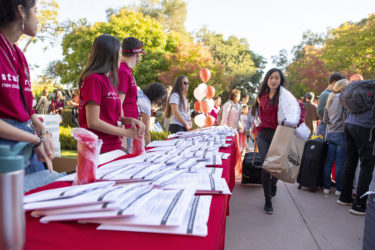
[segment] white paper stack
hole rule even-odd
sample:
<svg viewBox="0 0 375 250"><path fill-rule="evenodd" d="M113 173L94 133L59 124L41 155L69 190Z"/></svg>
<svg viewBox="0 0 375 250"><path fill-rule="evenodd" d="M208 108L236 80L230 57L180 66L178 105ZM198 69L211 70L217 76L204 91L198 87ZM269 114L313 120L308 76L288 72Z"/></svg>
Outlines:
<svg viewBox="0 0 375 250"><path fill-rule="evenodd" d="M195 196L191 201L181 224L177 226L171 226L167 227L159 226L147 226L112 224L102 224L96 229L101 230L110 230L122 231L143 232L154 233L169 234L173 234L188 235L204 237L208 235L207 224L209 217L210 208L212 196Z"/></svg>

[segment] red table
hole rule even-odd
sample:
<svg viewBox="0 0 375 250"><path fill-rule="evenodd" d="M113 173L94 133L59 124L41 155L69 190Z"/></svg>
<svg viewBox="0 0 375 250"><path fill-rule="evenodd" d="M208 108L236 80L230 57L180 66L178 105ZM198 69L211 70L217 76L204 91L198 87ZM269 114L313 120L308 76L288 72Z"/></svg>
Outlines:
<svg viewBox="0 0 375 250"><path fill-rule="evenodd" d="M229 195L213 195L208 223L208 236L204 237L145 233L114 231L96 230L97 225L91 224L80 224L76 222L54 222L46 224L39 223L39 219L31 217L29 212L26 215L26 240L25 249L36 249L40 250L45 249L62 249L66 250L71 249L152 249L177 249L181 250L212 249L224 249L225 234L226 216L228 213ZM219 149L222 152L230 153L230 157L226 160L223 160L223 177L227 180L230 190L233 190L235 179L234 172L234 168L237 162L236 153L238 146L233 140L231 147ZM28 193L33 193L38 191L72 185L67 182L55 182L40 188L38 188ZM128 155L121 158L126 158L131 157Z"/></svg>

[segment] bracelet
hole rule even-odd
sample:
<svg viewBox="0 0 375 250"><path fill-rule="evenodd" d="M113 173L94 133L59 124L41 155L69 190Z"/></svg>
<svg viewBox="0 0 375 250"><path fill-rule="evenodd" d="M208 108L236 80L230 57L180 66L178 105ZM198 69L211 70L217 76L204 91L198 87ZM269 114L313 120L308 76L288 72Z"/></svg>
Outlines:
<svg viewBox="0 0 375 250"><path fill-rule="evenodd" d="M46 130L44 130L40 132L39 136L41 137L41 136L49 134L50 133Z"/></svg>
<svg viewBox="0 0 375 250"><path fill-rule="evenodd" d="M40 138L40 141L32 146L34 147L32 148L36 148L40 146L43 142L44 141L42 136L38 137Z"/></svg>

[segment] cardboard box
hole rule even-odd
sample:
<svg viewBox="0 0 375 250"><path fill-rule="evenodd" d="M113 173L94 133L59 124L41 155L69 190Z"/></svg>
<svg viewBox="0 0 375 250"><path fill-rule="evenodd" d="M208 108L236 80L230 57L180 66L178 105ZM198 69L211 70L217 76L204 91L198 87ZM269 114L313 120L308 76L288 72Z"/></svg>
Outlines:
<svg viewBox="0 0 375 250"><path fill-rule="evenodd" d="M68 174L75 172L76 170L77 159L73 158L56 158L51 162L53 162L53 166L55 171L60 172L65 172Z"/></svg>

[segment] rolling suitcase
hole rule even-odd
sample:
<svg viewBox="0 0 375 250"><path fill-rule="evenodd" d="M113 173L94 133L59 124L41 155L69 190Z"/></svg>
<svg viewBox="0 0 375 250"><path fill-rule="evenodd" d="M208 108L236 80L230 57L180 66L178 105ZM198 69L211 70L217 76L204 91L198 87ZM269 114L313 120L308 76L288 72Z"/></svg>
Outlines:
<svg viewBox="0 0 375 250"><path fill-rule="evenodd" d="M260 154L256 152L248 152L250 153L246 153L243 161L242 168L242 179L241 184L262 184L262 164L260 156Z"/></svg>
<svg viewBox="0 0 375 250"><path fill-rule="evenodd" d="M323 172L324 162L327 150L327 142L320 139L315 139L313 140L308 140L305 145L301 163L297 180L299 184L298 189L302 189L302 186L309 187L313 193L317 188L323 185Z"/></svg>

